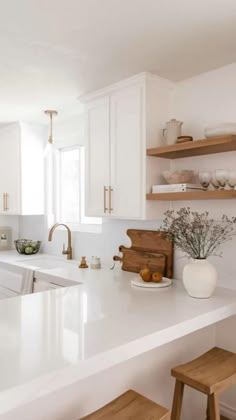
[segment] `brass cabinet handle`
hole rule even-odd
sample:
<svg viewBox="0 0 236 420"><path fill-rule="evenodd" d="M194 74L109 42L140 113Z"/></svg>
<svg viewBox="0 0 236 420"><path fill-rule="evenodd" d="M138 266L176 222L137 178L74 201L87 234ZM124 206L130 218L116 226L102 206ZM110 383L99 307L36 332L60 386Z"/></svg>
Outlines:
<svg viewBox="0 0 236 420"><path fill-rule="evenodd" d="M9 210L8 203L8 193L5 193L5 210L8 211Z"/></svg>
<svg viewBox="0 0 236 420"><path fill-rule="evenodd" d="M109 186L109 214L113 211L112 204L112 194L113 190L111 186Z"/></svg>
<svg viewBox="0 0 236 420"><path fill-rule="evenodd" d="M6 193L3 193L3 211L6 211L7 207L6 202Z"/></svg>
<svg viewBox="0 0 236 420"><path fill-rule="evenodd" d="M104 213L107 213L105 212L109 210L106 206L106 193L108 190L108 189L105 185L104 188Z"/></svg>
<svg viewBox="0 0 236 420"><path fill-rule="evenodd" d="M8 193L3 193L3 211L7 211L9 210L8 205Z"/></svg>

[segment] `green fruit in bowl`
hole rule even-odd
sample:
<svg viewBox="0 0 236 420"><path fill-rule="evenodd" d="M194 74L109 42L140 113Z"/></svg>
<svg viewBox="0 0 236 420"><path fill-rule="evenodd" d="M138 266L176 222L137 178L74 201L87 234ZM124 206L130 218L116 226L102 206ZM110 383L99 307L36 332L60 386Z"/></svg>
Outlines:
<svg viewBox="0 0 236 420"><path fill-rule="evenodd" d="M32 254L33 253L33 249L32 246L26 246L24 252L25 250L25 254Z"/></svg>
<svg viewBox="0 0 236 420"><path fill-rule="evenodd" d="M16 248L17 251L21 254L28 255L35 254L39 251L41 242L39 241L24 239L19 239L14 241Z"/></svg>
<svg viewBox="0 0 236 420"><path fill-rule="evenodd" d="M18 245L19 251L22 253L24 253L25 249L25 247L22 243L22 245Z"/></svg>

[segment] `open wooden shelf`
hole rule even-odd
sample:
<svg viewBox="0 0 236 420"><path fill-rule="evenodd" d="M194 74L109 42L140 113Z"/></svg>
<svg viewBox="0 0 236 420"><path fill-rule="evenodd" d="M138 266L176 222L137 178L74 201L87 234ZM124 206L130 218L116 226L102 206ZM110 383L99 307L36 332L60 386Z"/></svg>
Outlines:
<svg viewBox="0 0 236 420"><path fill-rule="evenodd" d="M193 200L201 200L224 199L235 199L236 197L236 190L210 190L208 191L197 191L179 192L157 193L150 193L146 195L147 200L166 200L171 201L180 200L184 201Z"/></svg>
<svg viewBox="0 0 236 420"><path fill-rule="evenodd" d="M230 135L226 136L221 136L215 137L178 144L167 146L149 149L147 149L147 155L152 156L170 159L174 159L188 157L219 153L232 151L236 151L236 135Z"/></svg>

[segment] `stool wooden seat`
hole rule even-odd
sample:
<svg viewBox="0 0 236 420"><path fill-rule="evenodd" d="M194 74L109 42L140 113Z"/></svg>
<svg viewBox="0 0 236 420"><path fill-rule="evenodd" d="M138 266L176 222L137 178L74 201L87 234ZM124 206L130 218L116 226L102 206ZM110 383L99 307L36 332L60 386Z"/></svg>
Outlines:
<svg viewBox="0 0 236 420"><path fill-rule="evenodd" d="M232 385L236 383L236 354L220 348L215 347L201 356L187 363L174 368L171 371L172 376L176 378L175 390L172 408L171 420L179 420L181 417L182 399L183 397L184 385L187 385L209 396L208 397L207 419L212 420L220 420L220 416L218 400L218 394L227 389Z"/></svg>
<svg viewBox="0 0 236 420"><path fill-rule="evenodd" d="M170 420L170 412L165 408L159 405L143 396L132 390L129 390L105 406L98 410L84 417L80 420Z"/></svg>

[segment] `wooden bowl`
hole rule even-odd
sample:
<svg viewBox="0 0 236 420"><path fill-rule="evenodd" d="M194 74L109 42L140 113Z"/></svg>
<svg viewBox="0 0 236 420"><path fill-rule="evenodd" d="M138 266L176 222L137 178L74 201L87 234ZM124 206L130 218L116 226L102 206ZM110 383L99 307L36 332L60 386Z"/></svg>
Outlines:
<svg viewBox="0 0 236 420"><path fill-rule="evenodd" d="M181 143L190 142L188 141L193 141L193 137L191 136L184 135L186 136L181 136L177 137L177 141L176 142L177 144Z"/></svg>

